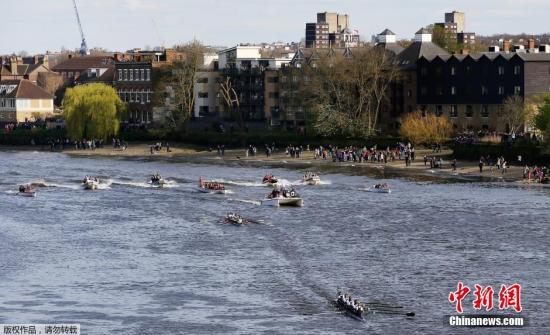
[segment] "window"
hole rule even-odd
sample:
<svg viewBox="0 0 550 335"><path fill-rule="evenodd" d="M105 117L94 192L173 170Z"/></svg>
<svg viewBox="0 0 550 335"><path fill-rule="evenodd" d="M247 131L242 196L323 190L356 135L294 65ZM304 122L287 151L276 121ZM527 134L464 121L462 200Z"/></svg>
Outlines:
<svg viewBox="0 0 550 335"><path fill-rule="evenodd" d="M436 75L439 76L443 75L442 74L442 69L441 67L437 67L436 71Z"/></svg>
<svg viewBox="0 0 550 335"><path fill-rule="evenodd" d="M489 106L487 105L483 105L482 108L481 112L481 116L485 118L489 117Z"/></svg>
<svg viewBox="0 0 550 335"><path fill-rule="evenodd" d="M136 92L136 98L135 102L138 103L142 102L141 101L141 94L140 92Z"/></svg>
<svg viewBox="0 0 550 335"><path fill-rule="evenodd" d="M515 66L514 67L514 75L520 75L521 71L521 66L517 65Z"/></svg>
<svg viewBox="0 0 550 335"><path fill-rule="evenodd" d="M119 69L118 72L118 81L121 81L122 79L122 69Z"/></svg>
<svg viewBox="0 0 550 335"><path fill-rule="evenodd" d="M278 77L268 77L268 82L271 83L278 83L279 79Z"/></svg>
<svg viewBox="0 0 550 335"><path fill-rule="evenodd" d="M202 84L207 84L208 82L208 78L206 77L202 77L204 78L199 78L197 79L197 83Z"/></svg>
<svg viewBox="0 0 550 335"><path fill-rule="evenodd" d="M297 76L293 76L292 79L293 82L296 83L298 82L298 77Z"/></svg>
<svg viewBox="0 0 550 335"><path fill-rule="evenodd" d="M504 66L499 66L498 69L498 75L503 76L505 72L504 70Z"/></svg>
<svg viewBox="0 0 550 335"><path fill-rule="evenodd" d="M119 96L122 102L123 101L124 103L125 99L125 93L121 91L119 92Z"/></svg>
<svg viewBox="0 0 550 335"><path fill-rule="evenodd" d="M146 81L150 81L151 80L150 75L151 71L150 69L146 69Z"/></svg>
<svg viewBox="0 0 550 335"><path fill-rule="evenodd" d="M141 73L140 72L141 76L141 80L144 81L145 79L145 69L141 69L140 71Z"/></svg>
<svg viewBox="0 0 550 335"><path fill-rule="evenodd" d="M457 117L458 115L458 110L457 105L451 105L450 117Z"/></svg>
<svg viewBox="0 0 550 335"><path fill-rule="evenodd" d="M287 81L287 77L286 76L282 76L281 78L281 82L284 83L288 82Z"/></svg>
<svg viewBox="0 0 550 335"><path fill-rule="evenodd" d="M471 105L467 105L466 108L466 114L465 112L466 117L471 118L473 115L473 107Z"/></svg>
<svg viewBox="0 0 550 335"><path fill-rule="evenodd" d="M456 95L457 91L456 92L456 88L457 87L453 86L451 88L451 95L454 95L452 96Z"/></svg>
<svg viewBox="0 0 550 335"><path fill-rule="evenodd" d="M209 106L199 106L199 115L207 115L209 112Z"/></svg>
<svg viewBox="0 0 550 335"><path fill-rule="evenodd" d="M421 70L421 76L427 76L428 72L427 68L426 67L422 67Z"/></svg>
<svg viewBox="0 0 550 335"><path fill-rule="evenodd" d="M139 69L134 69L135 75L135 79L136 81L140 80L139 75L140 74Z"/></svg>
<svg viewBox="0 0 550 335"><path fill-rule="evenodd" d="M442 96L443 94L443 88L440 86L438 86L436 90L437 95Z"/></svg>
<svg viewBox="0 0 550 335"><path fill-rule="evenodd" d="M421 89L421 95L426 95L428 94L428 90L426 86L422 86Z"/></svg>
<svg viewBox="0 0 550 335"><path fill-rule="evenodd" d="M435 114L437 117L441 117L443 113L443 109L442 105L437 105L436 107Z"/></svg>
<svg viewBox="0 0 550 335"><path fill-rule="evenodd" d="M129 80L132 81L134 80L134 73L132 69L129 69L129 75L130 73Z"/></svg>
<svg viewBox="0 0 550 335"><path fill-rule="evenodd" d="M152 92L148 91L146 93L146 100L149 104L150 101L150 97L151 93Z"/></svg>
<svg viewBox="0 0 550 335"><path fill-rule="evenodd" d="M198 95L199 98L208 98L208 92L199 92Z"/></svg>
<svg viewBox="0 0 550 335"><path fill-rule="evenodd" d="M451 68L451 76L455 76L456 74L456 69L453 65Z"/></svg>
<svg viewBox="0 0 550 335"><path fill-rule="evenodd" d="M505 91L504 86L499 86L498 90L498 94L500 95L504 95L505 93Z"/></svg>
<svg viewBox="0 0 550 335"><path fill-rule="evenodd" d="M412 96L412 90L408 90L407 92L407 96L410 97Z"/></svg>
<svg viewBox="0 0 550 335"><path fill-rule="evenodd" d="M488 88L486 86L482 85L481 88L481 92L482 96L484 96L488 95Z"/></svg>
<svg viewBox="0 0 550 335"><path fill-rule="evenodd" d="M124 69L124 73L123 80L126 81L128 80L128 70L126 69Z"/></svg>
<svg viewBox="0 0 550 335"><path fill-rule="evenodd" d="M519 95L521 92L521 86L514 86L514 94Z"/></svg>

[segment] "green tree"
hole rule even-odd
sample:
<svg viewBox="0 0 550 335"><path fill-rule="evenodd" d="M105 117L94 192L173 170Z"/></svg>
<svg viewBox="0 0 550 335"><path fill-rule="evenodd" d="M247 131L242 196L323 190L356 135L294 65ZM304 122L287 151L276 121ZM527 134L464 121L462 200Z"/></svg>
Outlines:
<svg viewBox="0 0 550 335"><path fill-rule="evenodd" d="M86 138L107 139L118 134L120 124L120 120L126 111L127 106L119 98L114 88L105 84L97 83L82 85L67 89L63 102L64 113L67 126L68 135L72 139Z"/></svg>
<svg viewBox="0 0 550 335"><path fill-rule="evenodd" d="M549 96L545 98L543 105L539 107L538 112L535 116L533 121L536 128L542 132L547 132L545 131L550 130L550 96Z"/></svg>

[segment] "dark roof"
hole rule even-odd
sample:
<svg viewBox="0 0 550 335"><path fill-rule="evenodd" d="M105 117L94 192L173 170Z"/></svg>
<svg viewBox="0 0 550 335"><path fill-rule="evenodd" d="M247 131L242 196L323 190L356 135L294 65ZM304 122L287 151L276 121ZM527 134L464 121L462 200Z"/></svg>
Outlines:
<svg viewBox="0 0 550 335"><path fill-rule="evenodd" d="M380 35L396 35L391 31L392 30L386 29L384 31L379 34Z"/></svg>
<svg viewBox="0 0 550 335"><path fill-rule="evenodd" d="M112 64L112 57L106 56L74 56L65 61L58 64L53 68L53 71L82 71L86 70L90 68L104 68L111 64Z"/></svg>
<svg viewBox="0 0 550 335"><path fill-rule="evenodd" d="M523 60L527 62L549 62L550 60L550 53L525 53L519 52L521 53L514 53Z"/></svg>
<svg viewBox="0 0 550 335"><path fill-rule="evenodd" d="M31 82L27 80L0 80L0 86L16 86L14 90L9 93L5 90L0 90L0 96L8 98L15 98L38 99L53 99L53 96L47 92L43 89L35 85Z"/></svg>
<svg viewBox="0 0 550 335"><path fill-rule="evenodd" d="M431 34L431 32L425 28L422 28L415 33L417 34Z"/></svg>
<svg viewBox="0 0 550 335"><path fill-rule="evenodd" d="M89 82L113 82L114 80L115 71L114 66L111 65L100 77L88 77L88 71L83 71L78 79L78 82L82 83Z"/></svg>
<svg viewBox="0 0 550 335"><path fill-rule="evenodd" d="M391 52L396 55L400 54L404 49L403 47L396 43L377 43L375 46L375 48L382 48L386 50Z"/></svg>
<svg viewBox="0 0 550 335"><path fill-rule="evenodd" d="M401 68L406 69L412 69L416 68L416 63L419 58L423 57L427 59L432 59L439 55L449 55L449 53L445 50L435 44L431 42L421 42L417 41L413 43L400 53L398 55L398 64Z"/></svg>

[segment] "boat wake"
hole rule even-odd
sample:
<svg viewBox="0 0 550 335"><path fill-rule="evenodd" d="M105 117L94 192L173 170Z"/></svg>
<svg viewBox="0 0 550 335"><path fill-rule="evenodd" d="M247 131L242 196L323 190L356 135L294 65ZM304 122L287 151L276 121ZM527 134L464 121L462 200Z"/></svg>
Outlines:
<svg viewBox="0 0 550 335"><path fill-rule="evenodd" d="M240 202L245 203L256 205L261 205L261 201L256 200L242 199L237 199L229 198L228 201Z"/></svg>
<svg viewBox="0 0 550 335"><path fill-rule="evenodd" d="M39 180L31 183L29 184L34 188L65 188L70 189L77 190L81 188L81 186L75 183L63 183L47 182L43 180Z"/></svg>
<svg viewBox="0 0 550 335"><path fill-rule="evenodd" d="M215 179L214 182L222 183L222 184L239 186L252 187L263 187L266 185L259 181L257 182L237 181L221 179Z"/></svg>
<svg viewBox="0 0 550 335"><path fill-rule="evenodd" d="M160 186L154 185L149 181L150 182L139 182L131 181L117 180L113 180L112 184L115 185L127 186L131 187L144 188L157 188ZM179 185L176 181L170 180L165 180L165 183L161 186L165 188L170 188L179 187Z"/></svg>

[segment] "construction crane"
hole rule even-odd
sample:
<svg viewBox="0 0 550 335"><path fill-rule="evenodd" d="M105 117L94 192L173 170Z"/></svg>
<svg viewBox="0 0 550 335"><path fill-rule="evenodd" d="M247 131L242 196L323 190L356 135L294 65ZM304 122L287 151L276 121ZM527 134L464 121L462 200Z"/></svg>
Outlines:
<svg viewBox="0 0 550 335"><path fill-rule="evenodd" d="M77 21L79 28L82 41L81 44L80 50L80 54L85 55L89 54L88 49L84 35L81 22L78 11L76 2L77 1L73 0L74 9L76 16Z"/></svg>

